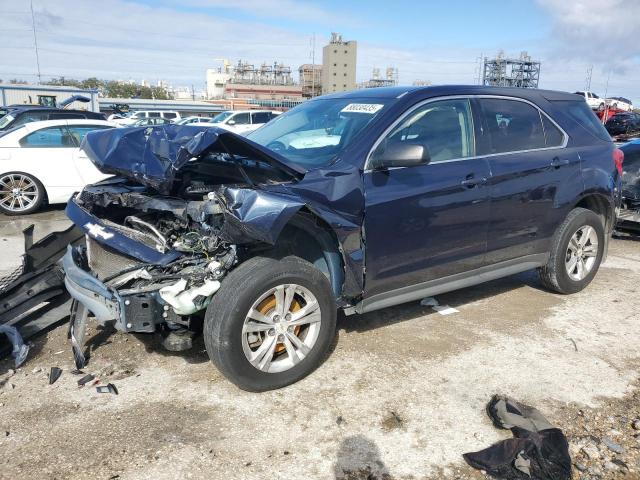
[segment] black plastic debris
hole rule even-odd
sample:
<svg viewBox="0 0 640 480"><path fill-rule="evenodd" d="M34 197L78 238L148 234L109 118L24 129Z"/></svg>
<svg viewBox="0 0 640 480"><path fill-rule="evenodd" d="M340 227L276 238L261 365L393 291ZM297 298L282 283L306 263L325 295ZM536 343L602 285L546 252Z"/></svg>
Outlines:
<svg viewBox="0 0 640 480"><path fill-rule="evenodd" d="M484 471L496 478L512 480L571 480L571 460L568 449L567 439L561 430L551 425L537 409L520 403L508 397L495 395L487 406L487 413L497 428L510 429L515 437L495 444L481 451L463 454L463 458L470 466Z"/></svg>
<svg viewBox="0 0 640 480"><path fill-rule="evenodd" d="M62 373L62 369L58 367L51 367L50 373L49 376L49 385L53 384L58 380Z"/></svg>
<svg viewBox="0 0 640 480"><path fill-rule="evenodd" d="M97 386L96 389L97 393L111 393L117 395L119 393L115 385L111 383L108 384L104 386Z"/></svg>
<svg viewBox="0 0 640 480"><path fill-rule="evenodd" d="M78 386L81 387L95 379L95 376L91 374L87 374L85 375L77 381Z"/></svg>

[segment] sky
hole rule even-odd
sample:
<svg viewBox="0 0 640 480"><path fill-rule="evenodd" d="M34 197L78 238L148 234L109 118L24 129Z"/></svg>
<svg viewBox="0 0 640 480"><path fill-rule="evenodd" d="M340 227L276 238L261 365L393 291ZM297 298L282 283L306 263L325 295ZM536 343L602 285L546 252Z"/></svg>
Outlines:
<svg viewBox="0 0 640 480"><path fill-rule="evenodd" d="M241 59L256 64L282 62L296 71L300 64L311 62L314 36L316 63L321 63L323 45L327 43L331 32L340 32L344 39L358 41L357 81L369 80L373 68L398 68L400 85L408 85L418 80L441 84L477 84L481 56L493 57L502 49L507 56L519 56L522 50L541 63L540 87L568 91L585 90L587 82L587 70L592 68L591 90L600 95L629 97L640 106L640 0L421 0L365 0L338 1L253 0L32 0L42 77L129 79L155 81L163 78L175 86L204 87L206 69L221 66L220 59L225 58L234 63ZM34 83L37 79L37 68L29 0L0 0L0 16L3 26L0 30L0 79L20 78Z"/></svg>

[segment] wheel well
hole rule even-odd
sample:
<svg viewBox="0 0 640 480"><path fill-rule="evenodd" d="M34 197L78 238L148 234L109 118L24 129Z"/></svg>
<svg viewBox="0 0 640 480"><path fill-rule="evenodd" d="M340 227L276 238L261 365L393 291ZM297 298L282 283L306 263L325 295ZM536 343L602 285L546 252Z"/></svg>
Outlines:
<svg viewBox="0 0 640 480"><path fill-rule="evenodd" d="M605 231L609 232L613 224L613 211L608 201L604 197L597 195L590 195L585 197L578 202L575 207L581 207L592 211L603 218L605 227Z"/></svg>
<svg viewBox="0 0 640 480"><path fill-rule="evenodd" d="M307 210L301 210L284 227L273 250L278 257L289 255L295 255L309 262L326 275L331 284L333 292L336 298L341 296L344 279L344 264L337 239L334 233L326 222Z"/></svg>

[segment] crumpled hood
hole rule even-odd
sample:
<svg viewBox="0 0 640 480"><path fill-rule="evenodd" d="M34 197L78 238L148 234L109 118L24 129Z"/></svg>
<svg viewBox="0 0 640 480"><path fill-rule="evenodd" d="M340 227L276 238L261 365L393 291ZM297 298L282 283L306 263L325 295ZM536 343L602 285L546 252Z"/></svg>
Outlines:
<svg viewBox="0 0 640 480"><path fill-rule="evenodd" d="M258 144L227 130L211 127L169 124L161 126L149 127L117 128L93 131L86 135L80 147L88 156L100 171L106 174L114 174L129 178L163 193L170 192L176 172L189 161L205 153L213 152L228 153L243 157L264 161L295 178L299 178L306 173L305 169L290 162L280 155Z"/></svg>

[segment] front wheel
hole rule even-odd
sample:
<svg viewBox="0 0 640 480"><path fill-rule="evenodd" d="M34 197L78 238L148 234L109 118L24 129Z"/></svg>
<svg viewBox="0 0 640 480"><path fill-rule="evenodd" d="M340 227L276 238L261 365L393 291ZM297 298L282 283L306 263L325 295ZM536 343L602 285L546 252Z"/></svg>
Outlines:
<svg viewBox="0 0 640 480"><path fill-rule="evenodd" d="M602 219L592 211L581 208L574 208L554 235L549 259L547 264L539 269L540 278L545 286L551 290L565 294L575 293L585 288L593 279L603 258L605 242L605 232Z"/></svg>
<svg viewBox="0 0 640 480"><path fill-rule="evenodd" d="M247 260L232 271L224 280L207 308L204 327L204 340L210 359L227 378L241 388L250 391L263 391L284 387L305 377L321 364L327 353L335 334L336 318L336 305L329 282L325 275L309 263L296 257L290 257L280 260L258 257Z"/></svg>

